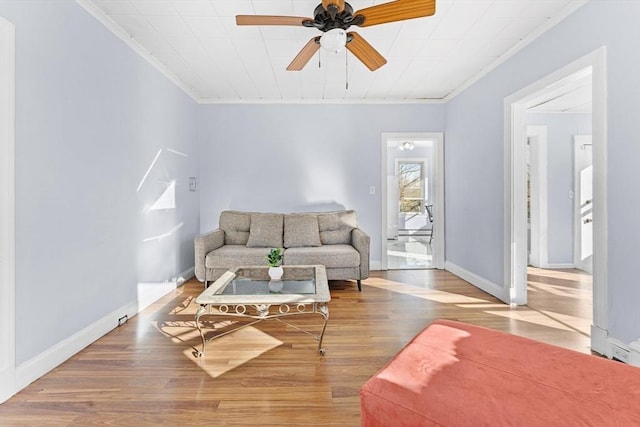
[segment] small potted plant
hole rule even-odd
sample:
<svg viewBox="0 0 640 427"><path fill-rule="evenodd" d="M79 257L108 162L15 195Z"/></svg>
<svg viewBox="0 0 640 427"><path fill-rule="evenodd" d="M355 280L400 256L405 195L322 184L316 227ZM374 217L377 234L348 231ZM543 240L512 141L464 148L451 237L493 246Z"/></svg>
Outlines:
<svg viewBox="0 0 640 427"><path fill-rule="evenodd" d="M283 258L283 253L281 248L272 248L267 256L268 266L269 264L269 269L268 273L272 280L280 280L283 274L282 262Z"/></svg>

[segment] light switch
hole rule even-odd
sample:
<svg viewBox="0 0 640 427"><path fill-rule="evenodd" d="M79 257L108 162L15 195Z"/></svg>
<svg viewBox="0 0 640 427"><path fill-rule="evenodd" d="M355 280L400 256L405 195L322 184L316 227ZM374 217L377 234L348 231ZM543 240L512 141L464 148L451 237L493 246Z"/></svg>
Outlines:
<svg viewBox="0 0 640 427"><path fill-rule="evenodd" d="M194 192L196 191L197 187L197 181L196 177L189 177L189 191Z"/></svg>
<svg viewBox="0 0 640 427"><path fill-rule="evenodd" d="M370 195L374 195L376 190L375 186L370 186L369 189Z"/></svg>

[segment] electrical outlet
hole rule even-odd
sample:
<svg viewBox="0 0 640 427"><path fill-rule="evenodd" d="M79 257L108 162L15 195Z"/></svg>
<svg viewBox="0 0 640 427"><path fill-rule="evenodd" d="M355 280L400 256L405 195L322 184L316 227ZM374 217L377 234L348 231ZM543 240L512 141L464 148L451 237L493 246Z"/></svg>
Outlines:
<svg viewBox="0 0 640 427"><path fill-rule="evenodd" d="M611 345L611 358L614 359L618 360L625 363L629 363L629 351L615 345Z"/></svg>
<svg viewBox="0 0 640 427"><path fill-rule="evenodd" d="M125 315L118 319L118 326L121 326L128 322L128 315Z"/></svg>

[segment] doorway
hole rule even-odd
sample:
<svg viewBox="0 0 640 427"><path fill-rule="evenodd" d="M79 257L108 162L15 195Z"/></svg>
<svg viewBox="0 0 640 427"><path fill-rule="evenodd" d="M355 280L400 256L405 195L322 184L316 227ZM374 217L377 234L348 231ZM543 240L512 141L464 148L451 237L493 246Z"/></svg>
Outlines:
<svg viewBox="0 0 640 427"><path fill-rule="evenodd" d="M525 152L526 140L525 126L527 110L536 105L543 99L551 99L554 93L579 79L581 74L588 72L591 76L592 103L593 163L593 197L592 211L593 219L593 285L592 289L593 315L591 327L591 349L599 353L606 354L607 318L607 295L606 272L607 247L606 170L606 48L603 47L510 96L505 99L505 284L505 296L511 304L527 304L527 228L526 201L527 189Z"/></svg>
<svg viewBox="0 0 640 427"><path fill-rule="evenodd" d="M429 209L433 208L432 192L430 188L434 181L432 172L433 168L431 164L433 145L432 141L404 141L399 145L400 151L407 151L406 147L415 148L424 152L427 157L405 157L401 155L395 157L394 175L390 177L390 184L388 189L387 250L388 269L410 269L433 268L432 240L433 236L433 219L429 214Z"/></svg>
<svg viewBox="0 0 640 427"><path fill-rule="evenodd" d="M575 268L593 274L593 162L592 135L575 135L574 140L574 261Z"/></svg>
<svg viewBox="0 0 640 427"><path fill-rule="evenodd" d="M382 134L382 176L381 197L382 201L381 246L381 266L382 270L393 269L409 269L444 268L444 251L443 160L442 134L437 133L399 134Z"/></svg>
<svg viewBox="0 0 640 427"><path fill-rule="evenodd" d="M16 385L15 354L15 32L13 24L0 17L0 403L5 401L15 393Z"/></svg>

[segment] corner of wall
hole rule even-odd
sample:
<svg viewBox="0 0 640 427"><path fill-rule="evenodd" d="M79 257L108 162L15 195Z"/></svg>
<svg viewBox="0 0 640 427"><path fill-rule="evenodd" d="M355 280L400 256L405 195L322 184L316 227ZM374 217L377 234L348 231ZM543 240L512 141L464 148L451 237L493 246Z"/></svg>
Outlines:
<svg viewBox="0 0 640 427"><path fill-rule="evenodd" d="M444 269L486 292L505 302L509 303L510 299L509 290L505 291L503 287L477 275L449 261L445 261L445 265Z"/></svg>

